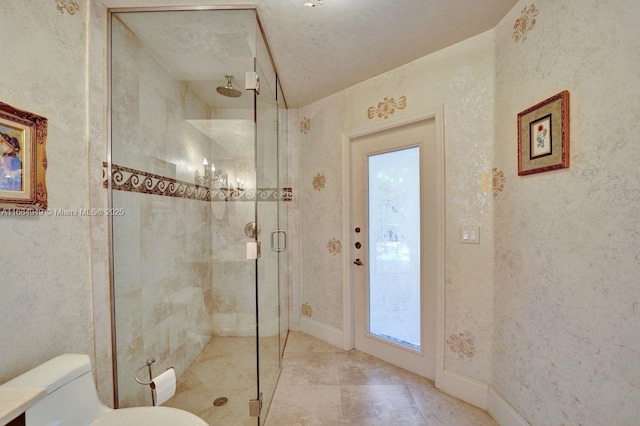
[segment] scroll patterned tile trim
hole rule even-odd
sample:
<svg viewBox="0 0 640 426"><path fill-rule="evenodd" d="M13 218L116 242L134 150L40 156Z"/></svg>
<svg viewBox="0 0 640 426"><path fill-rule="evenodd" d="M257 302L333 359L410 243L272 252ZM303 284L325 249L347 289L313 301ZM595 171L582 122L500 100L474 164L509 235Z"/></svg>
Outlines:
<svg viewBox="0 0 640 426"><path fill-rule="evenodd" d="M313 179L313 180L312 184L314 189L318 191L322 190L325 186L326 182L326 180L325 176L320 173L318 173Z"/></svg>
<svg viewBox="0 0 640 426"><path fill-rule="evenodd" d="M407 100L406 96L402 96L398 99L397 103L394 98L388 99L386 96L382 101L378 103L377 108L372 106L368 108L367 113L369 119L373 119L376 115L380 118L386 119L396 111L396 109L400 110L406 108L407 104Z"/></svg>
<svg viewBox="0 0 640 426"><path fill-rule="evenodd" d="M341 252L342 246L341 242L335 238L332 238L327 244L327 248L329 252L330 253L335 256Z"/></svg>
<svg viewBox="0 0 640 426"><path fill-rule="evenodd" d="M506 181L506 178L503 171L499 171L497 168L493 168L492 173L483 173L481 179L480 185L484 193L493 192L494 196L497 196L499 192L503 192Z"/></svg>
<svg viewBox="0 0 640 426"><path fill-rule="evenodd" d="M306 134L311 130L311 123L310 118L306 117L300 121L299 128L301 133Z"/></svg>
<svg viewBox="0 0 640 426"><path fill-rule="evenodd" d="M66 10L70 15L74 15L78 10L79 12L79 5L73 0L56 0L57 5L57 9L62 13Z"/></svg>
<svg viewBox="0 0 640 426"><path fill-rule="evenodd" d="M513 27L514 29L512 36L515 42L521 41L522 42L526 41L527 37L527 33L533 29L536 23L536 18L539 12L539 11L534 4L528 7L526 5L522 11L521 17L516 20Z"/></svg>
<svg viewBox="0 0 640 426"><path fill-rule="evenodd" d="M301 306L301 314L306 317L311 318L313 314L313 310L311 306L309 304L305 303L304 302Z"/></svg>
<svg viewBox="0 0 640 426"><path fill-rule="evenodd" d="M211 188L180 180L127 167L112 164L112 174L111 178L112 188L116 190L146 194L175 197L210 202L257 201L293 201L293 189L289 187L285 188L251 188L241 191L231 189ZM108 188L109 181L108 164L103 161L103 173L102 180L103 188Z"/></svg>
<svg viewBox="0 0 640 426"><path fill-rule="evenodd" d="M465 337L464 333L461 332L456 335L452 334L446 342L452 352L457 353L462 360L466 357L471 358L475 355L476 351L476 347L474 341L470 337Z"/></svg>

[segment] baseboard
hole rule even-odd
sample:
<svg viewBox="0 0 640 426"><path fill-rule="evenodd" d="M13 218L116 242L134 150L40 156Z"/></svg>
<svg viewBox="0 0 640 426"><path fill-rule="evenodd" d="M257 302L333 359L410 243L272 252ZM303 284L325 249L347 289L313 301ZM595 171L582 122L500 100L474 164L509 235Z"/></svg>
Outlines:
<svg viewBox="0 0 640 426"><path fill-rule="evenodd" d="M488 393L487 410L492 417L502 426L527 426L530 424L522 418L509 403L496 392L493 388L489 387Z"/></svg>
<svg viewBox="0 0 640 426"><path fill-rule="evenodd" d="M300 330L316 338L339 348L343 348L344 344L344 335L343 331L326 325L305 317L300 318Z"/></svg>
<svg viewBox="0 0 640 426"><path fill-rule="evenodd" d="M500 426L529 426L529 423L523 419L513 407L492 388L485 384L451 371L445 370L437 377L436 384L437 388L442 391L488 412Z"/></svg>
<svg viewBox="0 0 640 426"><path fill-rule="evenodd" d="M451 371L445 370L442 374L438 375L436 382L436 387L446 393L484 410L487 410L488 389L488 385L482 383Z"/></svg>

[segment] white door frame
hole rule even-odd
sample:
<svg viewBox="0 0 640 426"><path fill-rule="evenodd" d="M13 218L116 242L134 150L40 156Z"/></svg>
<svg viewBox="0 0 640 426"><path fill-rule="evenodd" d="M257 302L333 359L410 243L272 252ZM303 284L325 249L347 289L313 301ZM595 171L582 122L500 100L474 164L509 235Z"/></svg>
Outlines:
<svg viewBox="0 0 640 426"><path fill-rule="evenodd" d="M436 157L437 168L436 172L437 210L437 242L436 307L436 383L441 379L444 372L444 324L445 302L444 292L445 286L445 174L444 116L443 107L412 116L398 117L369 125L343 134L342 154L343 162L342 172L343 192L343 214L345 219L343 223L343 241L348 242L348 249L344 250L343 259L343 349L350 350L355 347L355 310L352 248L355 243L353 236L353 198L351 181L352 167L351 145L354 139L408 124L433 119L436 127Z"/></svg>

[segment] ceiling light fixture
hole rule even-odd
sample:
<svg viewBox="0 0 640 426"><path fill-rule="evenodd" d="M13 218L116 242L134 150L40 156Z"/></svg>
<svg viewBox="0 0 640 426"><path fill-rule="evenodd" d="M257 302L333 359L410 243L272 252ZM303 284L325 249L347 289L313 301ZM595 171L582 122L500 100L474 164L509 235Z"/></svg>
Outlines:
<svg viewBox="0 0 640 426"><path fill-rule="evenodd" d="M324 1L325 0L312 0L314 1L309 1L304 4L304 6L310 7L314 7L318 6L323 5Z"/></svg>

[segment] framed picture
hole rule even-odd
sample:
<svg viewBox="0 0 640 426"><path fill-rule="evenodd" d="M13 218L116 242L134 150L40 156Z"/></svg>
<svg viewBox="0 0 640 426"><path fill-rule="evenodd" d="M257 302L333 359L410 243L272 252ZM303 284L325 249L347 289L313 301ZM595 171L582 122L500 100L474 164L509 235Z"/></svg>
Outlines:
<svg viewBox="0 0 640 426"><path fill-rule="evenodd" d="M564 168L568 168L570 163L569 118L569 92L565 90L518 114L518 175L526 175Z"/></svg>
<svg viewBox="0 0 640 426"><path fill-rule="evenodd" d="M32 113L14 108L7 104L0 102L0 210L45 210L47 206L47 195L45 177L47 162L45 149L47 132L47 119Z"/></svg>

